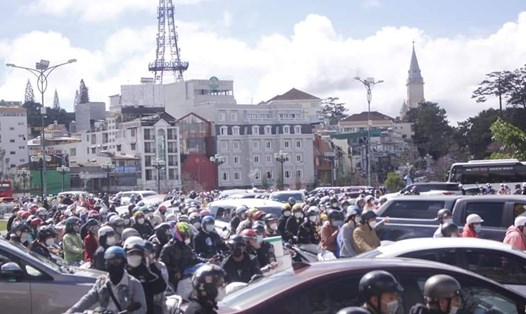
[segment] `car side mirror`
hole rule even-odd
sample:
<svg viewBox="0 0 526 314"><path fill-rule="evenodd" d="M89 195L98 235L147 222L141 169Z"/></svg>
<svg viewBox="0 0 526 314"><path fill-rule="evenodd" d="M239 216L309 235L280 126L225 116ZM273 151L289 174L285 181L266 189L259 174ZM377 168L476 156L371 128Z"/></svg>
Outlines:
<svg viewBox="0 0 526 314"><path fill-rule="evenodd" d="M0 267L0 276L5 279L7 279L10 281L16 281L16 279L23 276L23 272L19 265L13 262L9 262L4 264Z"/></svg>

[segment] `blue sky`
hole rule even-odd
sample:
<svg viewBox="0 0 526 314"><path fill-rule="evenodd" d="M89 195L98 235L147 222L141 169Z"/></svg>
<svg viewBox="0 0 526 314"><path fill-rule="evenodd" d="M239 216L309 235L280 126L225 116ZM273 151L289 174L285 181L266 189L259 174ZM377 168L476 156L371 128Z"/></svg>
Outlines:
<svg viewBox="0 0 526 314"><path fill-rule="evenodd" d="M235 80L235 94L239 103L260 102L295 87L320 97L337 96L348 105L351 113L364 111L363 89L351 81L355 75L376 76L386 81L376 92L372 108L396 117L405 95L405 81L410 58L412 40L416 41L415 46L426 85L426 99L437 102L446 109L452 122L462 120L493 104L475 104L470 98L471 92L485 74L494 70L522 67L526 59L526 0L495 1L337 0L314 1L238 0L176 0L176 16L183 59L190 61L190 68L185 77L189 79L215 76ZM83 78L90 89L91 100L108 102L107 96L119 93L120 84L137 83L140 77L149 75L146 62L153 61L155 54L156 0L5 0L0 3L1 12L13 12L3 16L0 29L0 60L29 66L42 57L55 63L72 58L78 58L78 63L57 70L50 79L50 89L45 96L49 104L52 99L53 89L57 88L63 106L69 109L79 80ZM16 100L22 97L28 74L0 67L0 99Z"/></svg>

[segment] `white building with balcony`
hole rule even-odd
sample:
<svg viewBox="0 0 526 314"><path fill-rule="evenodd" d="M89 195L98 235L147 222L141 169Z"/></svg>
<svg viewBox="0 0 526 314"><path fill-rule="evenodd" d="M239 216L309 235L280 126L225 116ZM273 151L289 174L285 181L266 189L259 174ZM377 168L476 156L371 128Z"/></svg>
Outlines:
<svg viewBox="0 0 526 314"><path fill-rule="evenodd" d="M29 154L27 142L28 137L27 113L25 108L19 107L8 107L0 106L0 171L5 176L12 176L16 174L16 167L29 162Z"/></svg>

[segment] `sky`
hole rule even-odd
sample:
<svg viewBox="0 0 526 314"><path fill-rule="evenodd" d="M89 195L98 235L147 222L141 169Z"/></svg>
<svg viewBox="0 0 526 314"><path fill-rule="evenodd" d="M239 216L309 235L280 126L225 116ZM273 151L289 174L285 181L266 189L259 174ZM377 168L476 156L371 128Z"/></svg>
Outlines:
<svg viewBox="0 0 526 314"><path fill-rule="evenodd" d="M174 0L175 16L182 59L191 63L184 79L207 79L213 76L234 81L234 95L240 105L265 101L294 87L321 98L336 97L345 104L351 114L367 111L366 90L354 77L372 77L385 82L374 87L371 109L394 117L398 115L406 94L406 84L413 42L425 83L425 100L438 103L445 110L452 125L475 115L482 110L497 106L496 98L479 105L470 97L487 72L513 70L526 65L526 1L452 0L433 1L411 0ZM35 78L27 71L3 66L6 62L32 68L39 59L49 60L53 66L73 58L78 62L59 67L49 75L45 103L51 106L56 88L62 107L72 111L75 92L82 78L88 87L91 101L109 102L108 96L120 93L120 84L139 84L140 77L149 77L148 63L155 60L158 0L2 0L0 4L0 11L5 12L0 23L0 100L23 101L26 82L29 78L38 97ZM173 78L169 76L164 80L170 82Z"/></svg>

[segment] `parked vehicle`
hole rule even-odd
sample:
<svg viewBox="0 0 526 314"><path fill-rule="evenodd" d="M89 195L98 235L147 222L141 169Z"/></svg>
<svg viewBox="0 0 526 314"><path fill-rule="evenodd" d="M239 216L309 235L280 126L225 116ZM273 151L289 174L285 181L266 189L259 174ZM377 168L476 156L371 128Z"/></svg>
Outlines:
<svg viewBox="0 0 526 314"><path fill-rule="evenodd" d="M386 194L385 197L390 198L395 196L406 195L410 193L417 193L420 195L463 195L463 192L458 183L444 182L420 182L408 185L398 192L394 193Z"/></svg>
<svg viewBox="0 0 526 314"><path fill-rule="evenodd" d="M227 313L334 313L345 307L362 305L363 300L359 300L358 288L361 277L368 272L374 270L384 270L393 274L404 288L399 313L408 313L411 306L419 302L423 302L423 290L424 282L430 277L437 274L445 274L453 276L460 282L463 292L463 303L466 307L466 313L523 313L526 303L526 298L519 294L491 280L471 272L452 266L440 263L410 259L344 259L310 264L299 264L296 268L280 272L268 277L263 278L227 295L218 305L218 313Z"/></svg>
<svg viewBox="0 0 526 314"><path fill-rule="evenodd" d="M526 270L523 265L526 265L526 253L522 251L512 249L510 245L491 240L472 238L437 238L435 239L423 238L411 239L394 242L388 245L381 246L374 250L359 255L354 258L391 258L404 257L422 259L430 261L436 261L450 265L454 265L492 279L521 294L526 296Z"/></svg>
<svg viewBox="0 0 526 314"><path fill-rule="evenodd" d="M291 190L287 191L277 191L270 194L269 198L270 200L279 202L284 203L288 202L289 198L293 197L297 203L304 203L305 201L305 195L303 191L297 190Z"/></svg>
<svg viewBox="0 0 526 314"><path fill-rule="evenodd" d="M85 191L64 191L57 194L57 198L64 197L69 197L82 196L80 195L87 197L89 196L89 193Z"/></svg>
<svg viewBox="0 0 526 314"><path fill-rule="evenodd" d="M435 219L439 209L444 208L451 210L453 217L453 221L460 229L464 226L467 216L471 214L477 214L483 218L481 237L502 242L508 227L513 224L515 217L525 215L526 197L519 195L497 195L463 196L458 195L454 196L400 196L389 200L377 210L378 219L389 216L389 223L378 227L377 233L381 240L397 241L403 239L423 237L432 237L438 227L438 223Z"/></svg>
<svg viewBox="0 0 526 314"><path fill-rule="evenodd" d="M244 205L250 208L254 207L267 213L271 213L279 217L281 216L281 211L282 203L266 199L253 199L249 198L247 199L225 199L212 202L208 204L208 209L216 220L221 220L227 222L229 222L235 212L236 208L242 205Z"/></svg>
<svg viewBox="0 0 526 314"><path fill-rule="evenodd" d="M154 191L148 190L145 191L125 191L117 193L116 196L121 198L121 205L129 205L130 203L131 198L133 195L137 195L139 197L139 201L149 196L158 195L158 193Z"/></svg>

